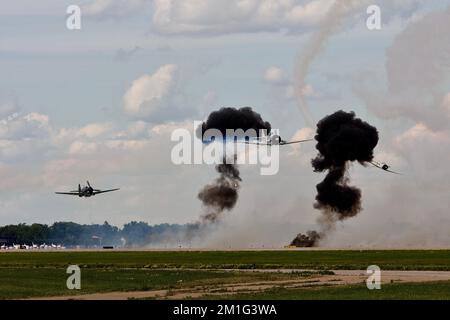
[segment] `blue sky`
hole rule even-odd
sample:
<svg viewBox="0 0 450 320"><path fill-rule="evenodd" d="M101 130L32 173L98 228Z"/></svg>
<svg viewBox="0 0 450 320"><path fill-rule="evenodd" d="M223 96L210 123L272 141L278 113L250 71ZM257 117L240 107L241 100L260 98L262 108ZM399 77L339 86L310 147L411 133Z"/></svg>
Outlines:
<svg viewBox="0 0 450 320"><path fill-rule="evenodd" d="M287 138L314 134L301 115L295 94L296 64L326 22L332 0L291 0L203 1L139 0L33 1L17 0L2 4L0 15L0 115L6 118L15 112L19 115L0 130L0 172L4 177L0 183L0 224L68 220L84 223L108 221L119 226L133 219L157 223L165 222L180 223L195 221L203 210L196 196L202 185L214 178L214 168L205 166L174 166L170 160L170 130L181 127L192 128L192 120L202 120L212 111L224 106L251 106ZM410 174L402 181L355 165L351 170L352 178L363 190L366 208L361 216L344 223L329 244L366 243L362 234L373 225L396 224L410 225L412 231L421 220L420 209L433 211L440 225L449 226L447 193L449 170L425 156L439 153L448 142L446 95L449 91L448 69L433 77L436 65L448 64L447 55L429 54L419 44L433 37L427 45L434 53L447 52L445 34L433 35L433 28L446 28L439 16L447 14L450 1L362 1L351 1L338 26L326 36L322 49L314 56L305 78L307 89L305 98L315 121L339 109L354 110L357 115L378 127L381 139L377 151L378 158ZM287 239L277 231L288 227L291 234L315 226L318 214L312 207L316 184L322 177L312 172L309 161L315 154L313 145L282 150L280 174L262 181L257 168L243 167L244 180L238 205L213 238L218 244L232 228L243 247L257 242L282 245ZM123 187L118 197L108 195L87 201L53 196L53 191L73 187L87 179L101 187ZM413 221L406 215L388 214L402 206L412 192L435 189L439 190L418 200L419 204L404 209L417 219ZM80 5L82 12L82 30L70 31L66 28L66 7L71 4ZM382 30L371 31L366 28L366 7L374 2L381 7ZM421 242L406 232L392 241L402 245ZM397 199L376 193L387 185L405 197ZM261 221L261 230L250 237L244 232L256 219ZM439 244L450 245L450 237L432 238ZM405 71L417 69L417 81L412 81ZM419 81L420 76L435 81L428 86ZM375 244L383 238L374 233L371 238ZM397 83L411 83L399 92ZM428 172L431 162L436 168L430 178ZM265 213L261 208L272 208L277 213ZM281 195L273 195L273 190L287 190ZM145 98L157 96L150 103ZM433 14L438 16L434 27ZM429 231L436 226L430 222Z"/></svg>

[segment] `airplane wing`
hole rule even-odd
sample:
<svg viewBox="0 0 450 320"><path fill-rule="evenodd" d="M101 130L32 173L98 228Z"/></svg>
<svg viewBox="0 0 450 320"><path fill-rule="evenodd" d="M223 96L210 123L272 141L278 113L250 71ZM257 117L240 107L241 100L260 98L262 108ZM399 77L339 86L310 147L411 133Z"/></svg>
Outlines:
<svg viewBox="0 0 450 320"><path fill-rule="evenodd" d="M395 174L400 175L402 175L402 173L400 173L387 169L385 171Z"/></svg>
<svg viewBox="0 0 450 320"><path fill-rule="evenodd" d="M74 195L78 196L80 194L77 192L55 192L55 194L70 195Z"/></svg>
<svg viewBox="0 0 450 320"><path fill-rule="evenodd" d="M263 142L251 141L238 141L238 143L251 144L256 145L260 145L271 146L276 145L278 144L267 143ZM308 139L304 140L299 140L284 142L279 143L278 145L283 145L299 143L311 141L313 141L313 139Z"/></svg>
<svg viewBox="0 0 450 320"><path fill-rule="evenodd" d="M281 143L283 145L291 144L300 143L304 142L313 141L313 139L307 139L303 140L298 140L292 141Z"/></svg>
<svg viewBox="0 0 450 320"><path fill-rule="evenodd" d="M265 145L269 146L278 145L284 145L300 143L304 142L313 141L313 139L308 139L304 140L299 140L284 142L282 142L278 144L267 143L255 142L243 142L247 144Z"/></svg>
<svg viewBox="0 0 450 320"><path fill-rule="evenodd" d="M255 138L257 139L247 140L236 140L235 143L249 144L256 145L270 145L269 143L259 140L262 138Z"/></svg>
<svg viewBox="0 0 450 320"><path fill-rule="evenodd" d="M382 169L382 164L376 161L370 161L370 165L371 164L376 167Z"/></svg>
<svg viewBox="0 0 450 320"><path fill-rule="evenodd" d="M378 168L384 171L399 175L403 175L402 174L388 169L383 169L381 165L382 164L380 164L377 162L373 162L375 161L369 163L371 163L371 164L377 168Z"/></svg>
<svg viewBox="0 0 450 320"><path fill-rule="evenodd" d="M249 144L258 145L270 145L272 144L262 142L244 141L236 141L239 143Z"/></svg>
<svg viewBox="0 0 450 320"><path fill-rule="evenodd" d="M117 189L102 190L97 190L93 192L94 195L102 193L110 192L120 190L120 188L115 188Z"/></svg>

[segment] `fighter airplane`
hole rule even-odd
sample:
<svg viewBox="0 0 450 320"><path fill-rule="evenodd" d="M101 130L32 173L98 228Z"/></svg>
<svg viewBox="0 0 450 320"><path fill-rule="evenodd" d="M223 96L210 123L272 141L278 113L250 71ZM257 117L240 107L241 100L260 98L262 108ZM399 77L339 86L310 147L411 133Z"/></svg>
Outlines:
<svg viewBox="0 0 450 320"><path fill-rule="evenodd" d="M268 146L277 145L284 145L300 143L304 142L313 141L313 139L296 140L290 141L286 141L282 139L279 135L271 135L273 136L258 138L254 140L247 140L243 141L244 143L249 144L264 145Z"/></svg>
<svg viewBox="0 0 450 320"><path fill-rule="evenodd" d="M93 196L97 194L115 191L120 190L120 188L111 189L105 190L94 189L87 180L87 185L83 187L81 187L80 183L78 186L78 190L67 192L54 192L57 194L68 195L72 195L82 197L89 197Z"/></svg>
<svg viewBox="0 0 450 320"><path fill-rule="evenodd" d="M239 143L258 145L268 146L279 145L285 145L313 141L313 139L296 140L292 141L286 141L281 138L278 134L274 134L269 136L255 137L224 137L223 141L224 143L232 141L232 142ZM210 137L203 140L203 143L208 144L216 141L215 137Z"/></svg>
<svg viewBox="0 0 450 320"><path fill-rule="evenodd" d="M391 167L385 163L381 163L376 161L371 161L370 163L374 166L385 171L395 174L401 175L401 173L396 172L389 169Z"/></svg>

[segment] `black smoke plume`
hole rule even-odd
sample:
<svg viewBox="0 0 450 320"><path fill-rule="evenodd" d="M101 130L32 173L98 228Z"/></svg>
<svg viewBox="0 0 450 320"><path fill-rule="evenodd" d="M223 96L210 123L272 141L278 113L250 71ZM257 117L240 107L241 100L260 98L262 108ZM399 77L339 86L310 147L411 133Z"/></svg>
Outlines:
<svg viewBox="0 0 450 320"><path fill-rule="evenodd" d="M201 218L202 222L216 222L224 210L231 210L235 205L238 199L239 184L242 180L239 175L239 171L235 164L226 164L224 158L224 163L216 166L216 171L221 175L213 183L207 185L199 192L198 197L201 200L207 211Z"/></svg>
<svg viewBox="0 0 450 320"><path fill-rule="evenodd" d="M341 110L324 118L318 122L315 138L317 142L316 148L320 153L311 161L315 172L328 171L325 179L316 186L317 191L316 200L314 207L322 211L322 216L319 220L322 229L314 239L314 245L330 231L334 228L335 222L355 216L361 209L361 190L354 186L348 185L349 179L347 175L348 163L356 161L363 165L373 160L373 151L378 142L378 132L376 128L356 117L354 112L345 112Z"/></svg>
<svg viewBox="0 0 450 320"><path fill-rule="evenodd" d="M312 166L316 172L328 171L327 175L323 181L317 185L316 208L336 213L339 220L354 216L361 210L361 192L357 187L348 186L347 169L347 163L357 161L363 165L373 160L373 150L378 142L378 132L376 128L356 117L353 112L345 112L341 110L331 115L324 117L317 125L317 129L315 138L317 142L316 149L320 152L312 161Z"/></svg>
<svg viewBox="0 0 450 320"><path fill-rule="evenodd" d="M308 231L307 230L306 235L300 233L294 238L290 244L290 246L301 247L312 247L316 246L317 243L320 238L320 236L318 232L314 231Z"/></svg>
<svg viewBox="0 0 450 320"><path fill-rule="evenodd" d="M225 138L227 128L235 130L240 129L245 131L249 129L254 129L258 137L261 130L266 130L268 135L271 130L271 124L268 122L263 120L260 114L254 111L249 107L236 108L232 107L225 107L215 111L213 111L197 131L197 136L202 139L205 131L209 129L218 129Z"/></svg>
<svg viewBox="0 0 450 320"><path fill-rule="evenodd" d="M223 211L233 209L238 199L238 195L241 179L236 162L237 154L229 155L226 154L226 149L224 149L223 163L216 166L215 169L219 173L219 177L211 184L206 185L199 193L198 196L207 212L201 217L202 222L216 222L220 217ZM249 107L236 108L230 107L225 107L211 113L207 119L197 130L197 137L205 141L204 133L207 129L218 129L225 138L227 129L232 129L234 130L241 129L245 131L253 128L258 136L260 130L266 130L269 135L271 128L270 123L263 120L260 114L254 111Z"/></svg>

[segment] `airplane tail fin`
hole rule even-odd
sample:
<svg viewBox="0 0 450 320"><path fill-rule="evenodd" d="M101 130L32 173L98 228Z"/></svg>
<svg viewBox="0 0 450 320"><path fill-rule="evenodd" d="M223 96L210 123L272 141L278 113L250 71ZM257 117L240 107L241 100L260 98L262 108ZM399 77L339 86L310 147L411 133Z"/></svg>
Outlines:
<svg viewBox="0 0 450 320"><path fill-rule="evenodd" d="M81 193L81 186L79 183L78 188L78 192Z"/></svg>

